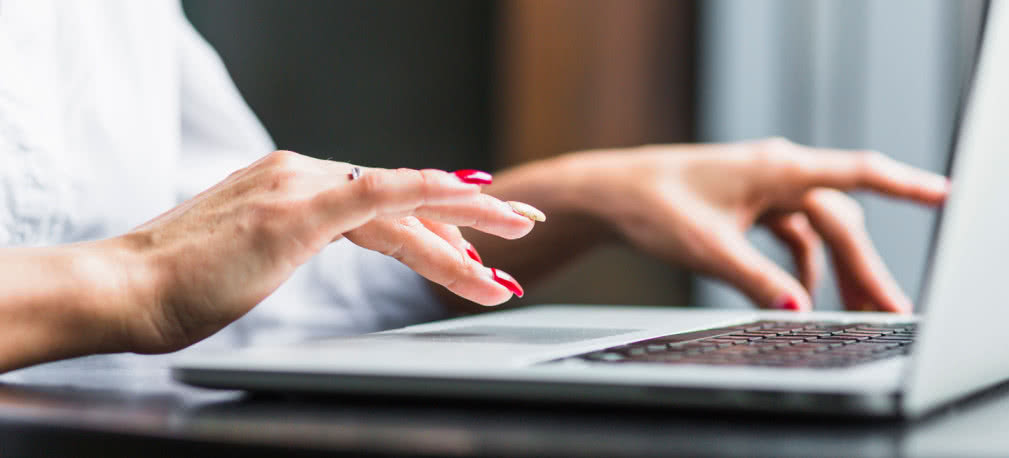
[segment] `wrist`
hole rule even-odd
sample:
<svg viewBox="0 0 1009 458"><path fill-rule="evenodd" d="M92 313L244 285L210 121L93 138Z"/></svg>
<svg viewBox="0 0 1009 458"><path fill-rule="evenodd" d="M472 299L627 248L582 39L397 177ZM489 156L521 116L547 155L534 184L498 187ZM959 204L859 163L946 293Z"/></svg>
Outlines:
<svg viewBox="0 0 1009 458"><path fill-rule="evenodd" d="M126 351L130 349L124 336L128 305L135 300L138 290L131 280L131 258L115 239L52 247L4 249L0 254L0 289L5 292L0 302L0 372L35 364L91 354Z"/></svg>
<svg viewBox="0 0 1009 458"><path fill-rule="evenodd" d="M81 285L88 285L88 293L80 304L80 321L91 330L94 337L89 353L107 353L137 351L135 329L150 324L149 313L155 307L157 294L157 278L135 240L128 235L78 245L72 264L76 274L81 280Z"/></svg>
<svg viewBox="0 0 1009 458"><path fill-rule="evenodd" d="M623 188L627 180L623 175L627 172L628 167L620 161L620 155L610 151L594 150L564 154L552 159L550 165L544 168L552 171L557 178L556 187L552 193L565 209L608 229L606 238L616 240L619 215L622 208L627 206L627 202L622 202L626 193Z"/></svg>
<svg viewBox="0 0 1009 458"><path fill-rule="evenodd" d="M489 188L488 192L503 200L515 200L531 204L546 213L548 221L544 227L536 230L536 234L563 226L569 231L574 230L584 235L592 234L595 240L591 245L615 240L610 222L605 217L605 210L600 207L600 200L612 192L603 181L606 177L600 172L610 161L606 153L593 151L569 153L527 163L496 176L494 185Z"/></svg>

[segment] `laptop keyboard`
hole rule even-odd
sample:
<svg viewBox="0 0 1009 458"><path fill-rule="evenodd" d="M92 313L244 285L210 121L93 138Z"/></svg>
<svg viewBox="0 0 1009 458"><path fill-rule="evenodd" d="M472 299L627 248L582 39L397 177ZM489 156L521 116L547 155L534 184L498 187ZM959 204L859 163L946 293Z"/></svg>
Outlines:
<svg viewBox="0 0 1009 458"><path fill-rule="evenodd" d="M609 348L568 358L600 363L616 363L702 364L707 365L812 368L839 368L909 354L916 334L916 323L882 324L825 322L821 321L758 321L734 326L660 337Z"/></svg>

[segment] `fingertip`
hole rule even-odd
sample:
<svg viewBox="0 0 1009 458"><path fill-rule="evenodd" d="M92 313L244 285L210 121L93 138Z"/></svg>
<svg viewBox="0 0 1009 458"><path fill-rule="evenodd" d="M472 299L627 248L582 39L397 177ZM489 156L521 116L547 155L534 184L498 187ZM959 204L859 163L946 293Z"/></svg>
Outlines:
<svg viewBox="0 0 1009 458"><path fill-rule="evenodd" d="M930 177L921 184L920 191L920 200L928 204L935 205L939 205L943 203L951 191L951 182L946 176L936 175Z"/></svg>
<svg viewBox="0 0 1009 458"><path fill-rule="evenodd" d="M935 204L942 204L948 197L952 191L952 180L947 177L943 176L941 179L942 184L937 195Z"/></svg>
<svg viewBox="0 0 1009 458"><path fill-rule="evenodd" d="M490 308L498 306L506 302L511 299L513 295L509 292L506 294L497 294L491 297L474 299L469 299L472 301L482 306Z"/></svg>
<svg viewBox="0 0 1009 458"><path fill-rule="evenodd" d="M509 301L516 294L516 288L519 293L523 292L522 288L515 279L508 274L495 268L489 268L467 255L466 264L466 272L460 275L459 281L453 283L450 289L466 299L486 307L494 307Z"/></svg>
<svg viewBox="0 0 1009 458"><path fill-rule="evenodd" d="M800 309L797 301L791 295L786 296L775 303L775 308L780 309L794 311L799 311Z"/></svg>
<svg viewBox="0 0 1009 458"><path fill-rule="evenodd" d="M908 297L904 296L900 298L893 303L884 306L884 311L893 313L902 314L911 314L913 310L913 304Z"/></svg>
<svg viewBox="0 0 1009 458"><path fill-rule="evenodd" d="M536 220L523 214L516 210L514 205L510 202L504 202L490 196L486 196L488 200L493 201L493 204L499 213L499 225L482 224L478 229L492 233L507 240L512 240L521 238L529 234L535 228ZM489 219L483 222L488 223Z"/></svg>
<svg viewBox="0 0 1009 458"><path fill-rule="evenodd" d="M931 175L928 180L927 187L930 191L937 195L945 195L949 193L951 182L948 177L941 175Z"/></svg>
<svg viewBox="0 0 1009 458"><path fill-rule="evenodd" d="M524 288L519 284L517 280L508 273L495 268L490 268L493 280L503 286L513 294L520 298L524 296Z"/></svg>
<svg viewBox="0 0 1009 458"><path fill-rule="evenodd" d="M455 280L442 283L448 290L468 301L487 307L493 307L505 303L513 297L513 292L505 285L497 281L493 269L484 266L467 253L463 270L455 276Z"/></svg>
<svg viewBox="0 0 1009 458"><path fill-rule="evenodd" d="M790 274L757 250L739 233L734 236L724 238L722 249L728 256L723 263L724 269L720 274L725 280L743 292L758 306L765 309L800 311L808 311L812 309L812 302L804 286Z"/></svg>
<svg viewBox="0 0 1009 458"><path fill-rule="evenodd" d="M515 294L511 289L497 281L492 273L489 273L485 276L487 285L482 290L479 295L472 297L466 297L470 300L486 307L495 307L511 300ZM488 271L495 270L486 268L482 270Z"/></svg>
<svg viewBox="0 0 1009 458"><path fill-rule="evenodd" d="M534 229L535 225L532 221L524 218L520 218L512 223L510 227L497 233L501 237L507 240L513 240L521 238L529 234Z"/></svg>
<svg viewBox="0 0 1009 458"><path fill-rule="evenodd" d="M483 305L487 307L494 307L499 306L511 300L515 296L512 292L505 289L505 291L497 294L492 300L492 301Z"/></svg>
<svg viewBox="0 0 1009 458"><path fill-rule="evenodd" d="M786 293L782 295L772 303L772 309L799 312L807 312L812 310L812 305L810 299L804 295L802 295L791 293Z"/></svg>

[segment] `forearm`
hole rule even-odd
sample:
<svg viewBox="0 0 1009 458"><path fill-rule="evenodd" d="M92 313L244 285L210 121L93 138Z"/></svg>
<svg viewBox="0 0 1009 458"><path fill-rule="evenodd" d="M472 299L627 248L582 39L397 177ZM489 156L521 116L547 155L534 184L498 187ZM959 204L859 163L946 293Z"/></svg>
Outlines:
<svg viewBox="0 0 1009 458"><path fill-rule="evenodd" d="M503 200L526 202L543 211L547 216L547 222L538 223L533 231L521 239L507 240L477 231L464 229L466 237L474 244L487 266L499 268L510 273L526 287L534 286L555 271L596 247L618 239L611 227L594 208L594 202L600 202L600 187L595 183L594 170L606 160L602 154L590 152L571 154L529 163L494 174L494 183L485 188L485 192ZM443 299L455 310L465 312L484 309L449 295L442 295Z"/></svg>
<svg viewBox="0 0 1009 458"><path fill-rule="evenodd" d="M130 289L123 284L127 278L121 271L123 267L116 258L127 255L117 248L113 239L97 242L42 248L10 248L0 250L0 362L0 373L34 364L88 354L122 351L115 308L128 299Z"/></svg>

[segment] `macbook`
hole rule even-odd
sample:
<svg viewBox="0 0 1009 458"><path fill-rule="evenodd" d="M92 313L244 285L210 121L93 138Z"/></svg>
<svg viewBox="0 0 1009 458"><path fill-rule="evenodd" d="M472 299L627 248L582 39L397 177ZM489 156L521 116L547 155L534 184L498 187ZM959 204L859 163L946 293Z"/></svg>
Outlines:
<svg viewBox="0 0 1009 458"><path fill-rule="evenodd" d="M959 113L949 172L954 186L937 223L924 286L917 303L926 313L916 316L860 312L812 312L806 313L620 306L546 305L490 313L358 336L316 340L288 346L257 347L225 353L190 354L175 363L172 376L183 382L203 387L309 393L591 403L684 408L720 408L783 412L912 417L1009 379L1009 356L1003 351L1009 313L1009 288L1003 283L1009 271L1009 153L1009 5L993 0L988 6L978 53Z"/></svg>

